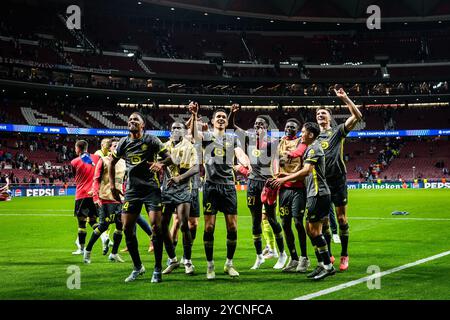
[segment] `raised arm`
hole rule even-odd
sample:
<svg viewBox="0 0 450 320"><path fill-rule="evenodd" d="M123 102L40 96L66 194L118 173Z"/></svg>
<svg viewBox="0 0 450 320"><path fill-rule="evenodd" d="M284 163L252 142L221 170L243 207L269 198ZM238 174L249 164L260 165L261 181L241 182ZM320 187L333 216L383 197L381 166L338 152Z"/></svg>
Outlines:
<svg viewBox="0 0 450 320"><path fill-rule="evenodd" d="M197 103L193 102L192 101L189 105L189 111L191 112L190 125L189 129L192 136L195 142L200 142L202 138L199 132L198 131L197 123L198 119L198 115L199 107Z"/></svg>
<svg viewBox="0 0 450 320"><path fill-rule="evenodd" d="M192 115L185 123L186 128L190 128L191 127L192 119Z"/></svg>
<svg viewBox="0 0 450 320"><path fill-rule="evenodd" d="M342 88L338 90L334 90L336 94L341 100L341 101L345 103L348 108L349 108L351 115L345 122L345 128L347 132L353 130L357 123L362 120L362 114L353 102L348 96Z"/></svg>
<svg viewBox="0 0 450 320"><path fill-rule="evenodd" d="M228 122L231 123L232 123L233 127L238 131L244 132L246 131L236 125L236 116L240 109L240 105L238 104L233 104L231 107L231 111L229 115L228 116Z"/></svg>

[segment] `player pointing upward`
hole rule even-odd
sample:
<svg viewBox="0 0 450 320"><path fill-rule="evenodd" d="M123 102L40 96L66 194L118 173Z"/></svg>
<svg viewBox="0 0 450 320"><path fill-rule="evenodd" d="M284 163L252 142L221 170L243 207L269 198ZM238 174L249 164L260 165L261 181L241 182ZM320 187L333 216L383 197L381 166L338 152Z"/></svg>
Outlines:
<svg viewBox="0 0 450 320"><path fill-rule="evenodd" d="M348 254L349 226L347 220L347 202L346 169L343 158L343 147L346 137L350 131L354 129L357 123L362 120L362 114L355 105L342 88L335 90L336 95L345 103L352 115L344 123L331 128L331 111L326 108L319 108L316 113L316 119L321 131L317 138L325 154L326 164L326 178L331 194L331 199L335 206L337 214L339 227L339 232L342 246L340 264L340 271L348 270ZM324 226L323 232L328 244L330 244L331 234L328 227Z"/></svg>

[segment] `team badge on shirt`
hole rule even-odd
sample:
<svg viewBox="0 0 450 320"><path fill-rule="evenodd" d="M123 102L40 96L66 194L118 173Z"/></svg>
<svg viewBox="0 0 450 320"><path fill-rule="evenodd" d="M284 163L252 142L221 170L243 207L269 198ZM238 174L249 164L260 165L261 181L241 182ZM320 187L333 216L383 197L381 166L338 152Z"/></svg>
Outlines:
<svg viewBox="0 0 450 320"><path fill-rule="evenodd" d="M255 149L252 151L252 155L255 157L260 157L261 155L261 151L257 149Z"/></svg>

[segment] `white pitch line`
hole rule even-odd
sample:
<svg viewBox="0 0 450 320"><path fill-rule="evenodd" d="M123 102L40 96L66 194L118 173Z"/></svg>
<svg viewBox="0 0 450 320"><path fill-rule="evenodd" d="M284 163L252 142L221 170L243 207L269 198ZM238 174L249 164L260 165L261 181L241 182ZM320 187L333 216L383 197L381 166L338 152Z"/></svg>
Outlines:
<svg viewBox="0 0 450 320"><path fill-rule="evenodd" d="M374 279L383 277L383 276L387 275L409 268L434 260L441 258L445 256L450 255L450 250L442 253L410 263L379 273L376 273L372 275L355 280L313 293L298 297L292 300L309 300L325 295L345 289Z"/></svg>
<svg viewBox="0 0 450 320"><path fill-rule="evenodd" d="M427 221L450 221L450 218L412 218L392 217L388 218L386 217L348 217L349 220L353 220L351 219L358 220L408 220Z"/></svg>

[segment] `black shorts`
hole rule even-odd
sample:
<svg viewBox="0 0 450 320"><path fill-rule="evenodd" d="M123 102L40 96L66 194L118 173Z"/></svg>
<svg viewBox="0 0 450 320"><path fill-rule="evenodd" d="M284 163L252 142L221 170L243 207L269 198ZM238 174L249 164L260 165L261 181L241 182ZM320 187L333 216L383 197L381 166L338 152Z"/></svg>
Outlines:
<svg viewBox="0 0 450 320"><path fill-rule="evenodd" d="M329 214L329 209L331 205L331 200L330 195L325 195L321 196L313 197L308 197L306 203L306 221L313 223L318 222L326 218L328 218Z"/></svg>
<svg viewBox="0 0 450 320"><path fill-rule="evenodd" d="M172 189L168 191L167 190L163 190L162 195L162 203L165 205L173 205L178 206L179 204L186 203L190 203L192 197L191 192L188 185L183 189Z"/></svg>
<svg viewBox="0 0 450 320"><path fill-rule="evenodd" d="M163 201L164 208L163 209L163 214L165 215L169 215L176 214L176 210L178 205L184 203L190 203L189 218L195 217L193 218L197 218L200 216L199 203L198 194L198 190L193 190L192 195L191 193L190 198L191 200L187 202L183 201L179 203L169 202L171 201L165 202Z"/></svg>
<svg viewBox="0 0 450 320"><path fill-rule="evenodd" d="M253 180L249 179L247 187L247 205L250 210L257 213L262 213L263 204L267 215L268 214L271 215L275 213L276 203L270 206L261 202L261 194L264 188L265 181Z"/></svg>
<svg viewBox="0 0 450 320"><path fill-rule="evenodd" d="M98 215L97 207L94 203L93 198L89 197L91 198L84 198L76 200L75 203L74 216L79 217L90 217L96 218Z"/></svg>
<svg viewBox="0 0 450 320"><path fill-rule="evenodd" d="M191 205L189 217L197 218L200 217L200 208L199 197L199 193L198 189L194 189L192 190Z"/></svg>
<svg viewBox="0 0 450 320"><path fill-rule="evenodd" d="M279 205L280 217L282 218L285 216L290 216L298 218L303 218L305 210L306 202L306 190L303 188L284 188L279 190L279 195L280 207Z"/></svg>
<svg viewBox="0 0 450 320"><path fill-rule="evenodd" d="M222 185L206 182L204 186L203 203L204 211L204 215L216 215L218 211L222 212L227 215L233 215L237 214L237 199L236 190L234 185Z"/></svg>
<svg viewBox="0 0 450 320"><path fill-rule="evenodd" d="M161 194L161 190L158 188L154 188L148 193L144 197L137 199L136 198L128 199L125 195L125 201L122 208L122 212L125 214L140 214L143 204L147 212L154 211L161 211L162 207Z"/></svg>
<svg viewBox="0 0 450 320"><path fill-rule="evenodd" d="M344 175L340 176L330 177L326 179L330 190L331 196L331 200L337 208L338 207L339 207L347 205L348 201L348 194L346 180L346 175Z"/></svg>
<svg viewBox="0 0 450 320"><path fill-rule="evenodd" d="M106 203L108 204L103 204L99 209L99 223L101 224L105 223L109 225L109 224L116 223L121 223L122 204L118 203Z"/></svg>

